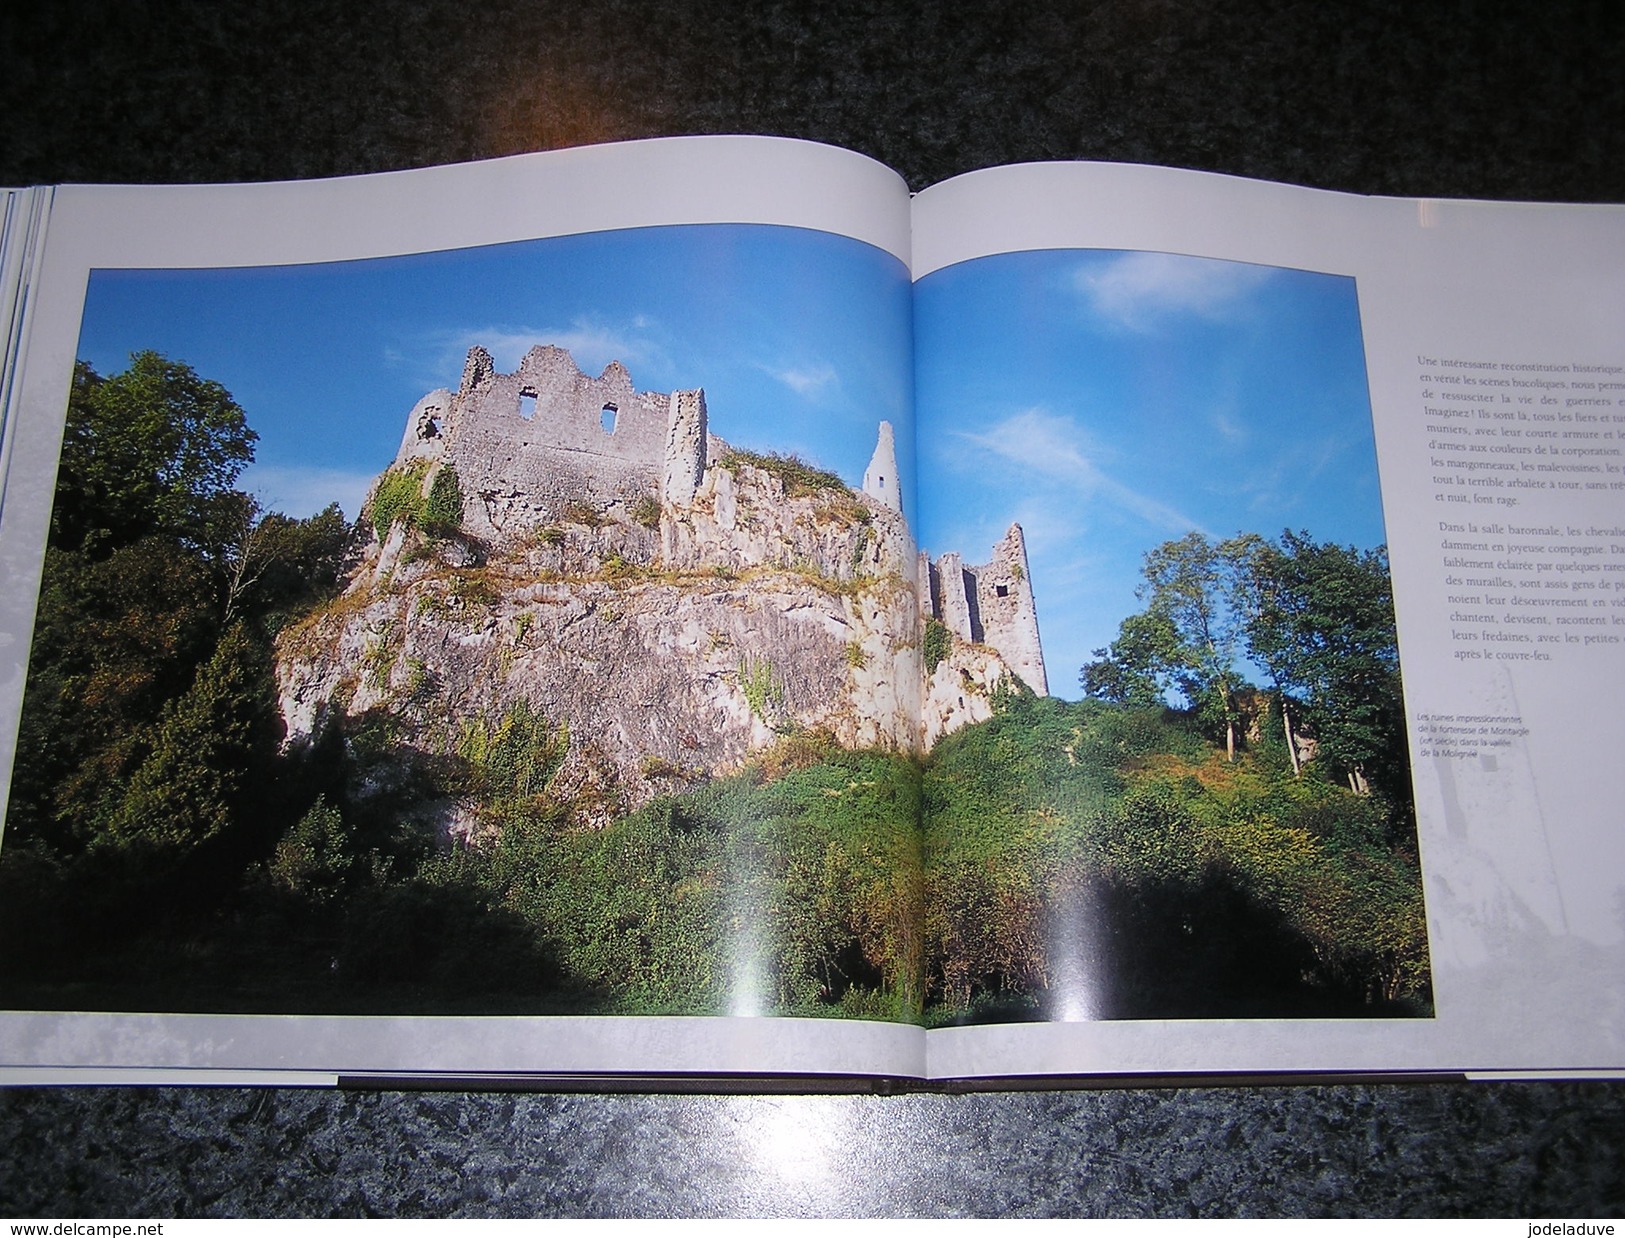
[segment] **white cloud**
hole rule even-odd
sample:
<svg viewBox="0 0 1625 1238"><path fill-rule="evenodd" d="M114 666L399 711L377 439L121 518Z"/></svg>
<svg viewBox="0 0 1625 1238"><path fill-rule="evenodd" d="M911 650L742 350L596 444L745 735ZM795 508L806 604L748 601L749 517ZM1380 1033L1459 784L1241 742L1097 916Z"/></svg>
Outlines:
<svg viewBox="0 0 1625 1238"><path fill-rule="evenodd" d="M267 511L278 511L295 518L306 518L316 514L334 502L338 502L346 518L353 521L357 517L374 475L331 468L265 465L256 463L245 468L238 481L239 488L253 494Z"/></svg>
<svg viewBox="0 0 1625 1238"><path fill-rule="evenodd" d="M804 398L814 398L838 383L838 373L832 366L822 363L813 363L778 367L763 363L757 363L757 368Z"/></svg>
<svg viewBox="0 0 1625 1238"><path fill-rule="evenodd" d="M1209 421L1213 428L1226 440L1233 443L1243 442L1249 437L1247 427L1236 420L1234 416L1226 412L1215 410L1210 414Z"/></svg>
<svg viewBox="0 0 1625 1238"><path fill-rule="evenodd" d="M622 326L580 316L564 326L493 324L435 332L426 337L418 350L396 345L386 349L385 358L392 365L419 360L424 387L457 384L468 350L477 345L488 349L499 371L513 372L526 352L534 346L551 344L568 350L583 372L594 376L612 361L619 361L629 369L640 386L649 381L643 374L668 367L668 357L657 339L657 325L646 316L638 315Z"/></svg>
<svg viewBox="0 0 1625 1238"><path fill-rule="evenodd" d="M1345 445L1333 438L1293 444L1262 462L1242 479L1239 489L1246 498L1249 511L1274 513L1285 519L1320 494L1323 487L1340 485L1336 478L1327 479L1326 475L1344 454Z"/></svg>
<svg viewBox="0 0 1625 1238"><path fill-rule="evenodd" d="M959 436L1024 476L1062 486L1100 502L1113 505L1158 528L1180 534L1200 528L1198 522L1158 500L1122 484L1104 472L1096 460L1102 454L1074 421L1034 408L1010 416L982 435L964 433Z"/></svg>
<svg viewBox="0 0 1625 1238"><path fill-rule="evenodd" d="M1138 251L1128 253L1099 267L1080 269L1075 276L1075 286L1086 296L1097 314L1132 331L1148 331L1166 316L1187 315L1219 320L1238 313L1251 293L1271 277L1273 269L1259 265L1170 254Z"/></svg>

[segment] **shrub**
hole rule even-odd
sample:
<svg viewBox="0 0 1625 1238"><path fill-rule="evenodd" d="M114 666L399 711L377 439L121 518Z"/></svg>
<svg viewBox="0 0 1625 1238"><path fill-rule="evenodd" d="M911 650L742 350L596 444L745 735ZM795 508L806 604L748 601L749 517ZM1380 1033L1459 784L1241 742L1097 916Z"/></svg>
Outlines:
<svg viewBox="0 0 1625 1238"><path fill-rule="evenodd" d="M418 524L424 507L423 485L428 469L427 462L419 461L402 468L389 468L378 480L367 508L367 514L379 539L385 539L395 523L400 522L410 528Z"/></svg>
<svg viewBox="0 0 1625 1238"><path fill-rule="evenodd" d="M523 798L542 794L568 753L568 730L549 726L544 716L523 699L512 704L494 725L482 716L464 720L455 747L456 754L469 764L478 791L492 800Z"/></svg>
<svg viewBox="0 0 1625 1238"><path fill-rule="evenodd" d="M645 779L651 781L662 780L685 781L694 776L694 772L665 758L652 754L646 754L639 760L639 771Z"/></svg>
<svg viewBox="0 0 1625 1238"><path fill-rule="evenodd" d="M946 625L934 617L926 619L923 649L926 673L931 675L948 654L952 644L952 636Z"/></svg>
<svg viewBox="0 0 1625 1238"><path fill-rule="evenodd" d="M641 495L629 505L628 514L633 523L652 529L658 526L661 513L661 504L652 495Z"/></svg>
<svg viewBox="0 0 1625 1238"><path fill-rule="evenodd" d="M278 843L270 867L272 877L281 886L319 902L331 901L358 871L358 858L352 849L349 835L339 811L319 796L311 808Z"/></svg>
<svg viewBox="0 0 1625 1238"><path fill-rule="evenodd" d="M642 566L628 561L618 552L612 551L603 560L600 571L602 578L611 582L624 582L645 576L647 572Z"/></svg>
<svg viewBox="0 0 1625 1238"><path fill-rule="evenodd" d="M469 572L465 571L458 574L452 578L450 588L452 595L463 605L476 608L484 608L496 605L500 598L498 591L486 574L477 571Z"/></svg>
<svg viewBox="0 0 1625 1238"><path fill-rule="evenodd" d="M765 657L757 658L747 655L740 660L738 668L739 685L753 713L764 721L769 721L768 714L769 709L776 713L786 705L785 693L770 660Z"/></svg>
<svg viewBox="0 0 1625 1238"><path fill-rule="evenodd" d="M456 470L447 463L435 475L422 509L421 526L425 532L438 537L450 536L461 528L463 511L463 496Z"/></svg>
<svg viewBox="0 0 1625 1238"><path fill-rule="evenodd" d="M588 500L572 500L562 511L561 518L564 522L579 524L595 530L601 527L605 522L604 513Z"/></svg>
<svg viewBox="0 0 1625 1238"><path fill-rule="evenodd" d="M768 473L779 481L787 497L805 497L832 490L842 492L850 491L845 482L835 473L817 468L793 454L768 453L764 454L734 449L720 461L721 467L735 469L742 465L752 466Z"/></svg>

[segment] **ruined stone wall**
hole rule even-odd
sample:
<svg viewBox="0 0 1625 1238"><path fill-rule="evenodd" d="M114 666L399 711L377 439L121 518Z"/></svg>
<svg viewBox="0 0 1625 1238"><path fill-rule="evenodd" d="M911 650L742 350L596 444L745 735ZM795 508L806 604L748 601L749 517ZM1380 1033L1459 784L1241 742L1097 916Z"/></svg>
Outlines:
<svg viewBox="0 0 1625 1238"><path fill-rule="evenodd" d="M1022 529L1014 524L994 547L991 562L967 570L974 581L974 615L981 629L983 642L993 647L1036 694L1047 695L1047 680Z"/></svg>
<svg viewBox="0 0 1625 1238"><path fill-rule="evenodd" d="M556 520L571 505L585 503L600 509L658 495L668 468L667 451L674 397L635 390L625 366L612 361L596 379L581 372L568 352L554 346L532 347L512 374L498 373L488 351L471 348L458 392L437 391L422 399L410 415L396 463L402 465L421 459L451 464L457 471L465 499L465 527L476 536L491 537ZM691 421L698 417L698 444L705 444L703 400L697 393L679 393Z"/></svg>
<svg viewBox="0 0 1625 1238"><path fill-rule="evenodd" d="M691 504L707 465L708 416L703 391L674 392L670 398L663 463L662 502L673 507L685 507Z"/></svg>
<svg viewBox="0 0 1625 1238"><path fill-rule="evenodd" d="M970 601L973 590L959 552L944 553L937 561L932 580L935 616L959 639L971 643L981 643L981 634L972 623Z"/></svg>
<svg viewBox="0 0 1625 1238"><path fill-rule="evenodd" d="M710 433L703 392L639 393L618 362L589 378L561 348L531 348L513 374L499 374L485 349L471 349L459 388L425 395L409 415L395 466L423 465L426 495L439 468L455 466L464 493L464 536L431 538L399 521L366 551L343 600L279 635L276 675L287 744L311 744L338 718L385 710L399 727L399 740L367 778L371 787L409 786L417 763L444 758L450 725L477 718L493 726L520 700L569 733L569 752L554 784L598 825L649 800L734 769L793 730L825 732L841 745L923 752L940 736L990 717L1010 675L1047 690L1021 530L1013 526L985 565L968 566L952 552L933 564L914 544L902 511L893 428L882 422L861 493L831 480L815 486L770 459L736 453ZM477 803L449 795L413 809L444 836L471 837L482 825ZM928 603L955 635L925 651L922 610Z"/></svg>
<svg viewBox="0 0 1625 1238"><path fill-rule="evenodd" d="M926 560L920 572L926 583L924 594L929 600L929 614L944 624L960 642L990 646L1029 688L1039 695L1047 695L1047 680L1023 535L1020 525L1013 525L993 549L993 557L987 564L967 566L957 552L944 553L934 564Z"/></svg>

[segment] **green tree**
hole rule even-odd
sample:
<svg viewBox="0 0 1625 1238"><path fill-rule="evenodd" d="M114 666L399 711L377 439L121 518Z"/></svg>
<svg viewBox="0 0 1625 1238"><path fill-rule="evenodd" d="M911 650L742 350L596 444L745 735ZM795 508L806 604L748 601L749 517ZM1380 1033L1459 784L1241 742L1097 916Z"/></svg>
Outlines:
<svg viewBox="0 0 1625 1238"><path fill-rule="evenodd" d="M1211 722L1223 736L1228 758L1235 758L1241 715L1239 694L1248 684L1238 669L1247 631L1241 571L1245 538L1215 544L1198 531L1178 540L1166 542L1147 553L1142 569L1143 581L1137 592L1147 609L1124 620L1110 649L1096 651L1097 660L1084 668L1080 677L1087 694L1120 703L1149 704L1171 691L1179 693L1198 716Z"/></svg>
<svg viewBox="0 0 1625 1238"><path fill-rule="evenodd" d="M125 372L104 379L83 363L75 371L30 659L7 828L66 855L108 844L206 838L220 832L237 803L248 765L270 760L268 649L263 634L234 625L262 614L267 606L329 585L347 537L336 507L307 523L261 514L252 497L231 488L257 440L242 411L222 385L200 377L186 364L142 351Z"/></svg>
<svg viewBox="0 0 1625 1238"><path fill-rule="evenodd" d="M254 500L243 494L244 503L238 523L238 534L224 549L221 560L226 598L224 613L226 623L246 615L262 616L274 630L290 609L324 600L337 589L355 543L354 531L335 502L307 519L296 519L278 512L262 513Z"/></svg>
<svg viewBox="0 0 1625 1238"><path fill-rule="evenodd" d="M339 810L327 803L325 796L318 796L315 803L278 843L269 868L273 879L284 887L319 902L332 902L365 867Z"/></svg>
<svg viewBox="0 0 1625 1238"><path fill-rule="evenodd" d="M145 755L135 769L102 838L114 844L162 850L183 849L218 836L231 826L264 758L273 749L268 664L265 648L238 624L226 632L188 690L165 707L157 723L138 738Z"/></svg>
<svg viewBox="0 0 1625 1238"><path fill-rule="evenodd" d="M1306 533L1286 530L1277 545L1260 544L1248 560L1248 588L1253 600L1247 640L1252 656L1269 671L1284 699L1298 699L1319 741L1321 752L1344 773L1352 790L1365 794L1376 777L1388 792L1404 798L1409 788L1405 771L1403 710L1390 576L1385 547L1367 551L1315 541Z"/></svg>
<svg viewBox="0 0 1625 1238"><path fill-rule="evenodd" d="M179 550L170 539L151 535L96 560L80 552L47 549L19 731L18 753L7 820L8 835L37 838L59 849L78 850L96 834L133 765L135 736L157 719L166 702L185 691L214 646L219 614L215 579L199 556Z"/></svg>
<svg viewBox="0 0 1625 1238"><path fill-rule="evenodd" d="M1095 659L1080 671L1080 683L1085 695L1098 700L1138 707L1162 706L1168 685L1164 680L1165 652L1177 648L1178 641L1167 615L1140 613L1125 618L1120 624L1118 636L1109 647L1093 650Z"/></svg>
<svg viewBox="0 0 1625 1238"><path fill-rule="evenodd" d="M59 548L103 554L157 532L173 536L189 546L212 552L229 536L237 513L232 487L243 467L251 461L257 436L248 426L243 410L221 384L199 377L191 367L147 350L133 354L129 369L105 379L86 363L78 362L70 395L52 517L51 544Z"/></svg>

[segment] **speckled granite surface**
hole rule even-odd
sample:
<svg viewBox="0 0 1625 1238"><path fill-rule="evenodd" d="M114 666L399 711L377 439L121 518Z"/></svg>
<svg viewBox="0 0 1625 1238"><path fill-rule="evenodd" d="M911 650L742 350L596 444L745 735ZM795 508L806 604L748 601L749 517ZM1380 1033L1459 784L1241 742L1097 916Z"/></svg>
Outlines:
<svg viewBox="0 0 1625 1238"><path fill-rule="evenodd" d="M1618 1150L1625 1123L1625 1094L1606 1085L1514 1085L1123 1091L945 1097L733 1097L346 1095L281 1090L18 1092L0 1097L0 1209L9 1215L818 1216L1618 1215L1625 1196Z"/></svg>
<svg viewBox="0 0 1625 1238"><path fill-rule="evenodd" d="M1312 4L1300 0L909 3L568 3L292 0L66 0L13 6L0 19L0 183L268 179L366 172L598 141L676 133L765 132L827 141L874 154L919 186L974 167L1031 159L1084 158L1155 162L1371 193L1625 201L1625 7L1618 4ZM285 1090L21 1090L0 1094L0 1213L8 1215L1617 1215L1625 1211L1625 1084L1504 1084L1109 1091L950 1097L696 1097L342 1094Z"/></svg>

